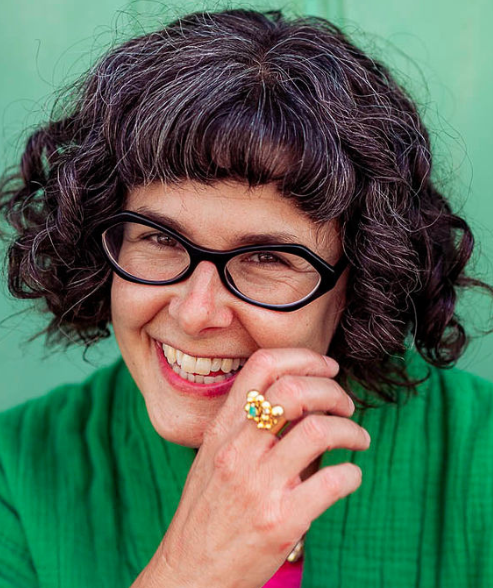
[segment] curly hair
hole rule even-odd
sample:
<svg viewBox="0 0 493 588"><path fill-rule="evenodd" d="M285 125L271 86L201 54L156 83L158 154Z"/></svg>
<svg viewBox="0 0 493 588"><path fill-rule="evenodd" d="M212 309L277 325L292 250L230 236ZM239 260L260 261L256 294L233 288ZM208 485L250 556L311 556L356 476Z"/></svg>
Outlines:
<svg viewBox="0 0 493 588"><path fill-rule="evenodd" d="M111 272L98 243L101 223L123 208L129 189L157 181L174 184L189 180L209 185L224 179L246 182L250 187L271 183L317 224L339 218L343 247L350 264L346 305L331 345L331 354L339 361L341 382L354 381L386 401L393 402L397 385L413 389L414 384L401 363L392 360L405 352L407 336L412 335L417 350L428 362L441 368L454 364L468 343L465 330L454 310L458 288L480 286L493 293L492 287L463 273L473 249L473 236L466 222L454 213L431 179L432 159L428 135L412 100L383 66L356 47L338 28L325 19L310 17L288 19L279 11L235 10L195 13L176 20L162 30L137 37L109 51L74 87L63 113L30 135L18 171L4 176L0 204L16 234L9 248L9 289L16 298L44 299L52 318L46 330L48 343L60 343L66 335L88 346L109 334Z"/></svg>

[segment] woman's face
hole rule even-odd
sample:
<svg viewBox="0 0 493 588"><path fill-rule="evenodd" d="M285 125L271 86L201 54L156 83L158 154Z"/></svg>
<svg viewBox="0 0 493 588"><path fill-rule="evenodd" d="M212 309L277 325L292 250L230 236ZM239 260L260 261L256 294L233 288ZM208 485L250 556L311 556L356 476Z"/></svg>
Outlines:
<svg viewBox="0 0 493 588"><path fill-rule="evenodd" d="M204 430L220 409L235 378L221 373L235 368L239 360L247 358L260 348L308 348L323 354L327 352L345 302L346 272L340 278L335 288L306 306L294 312L282 312L260 308L238 299L224 287L214 265L209 262L201 262L190 277L183 282L164 286L135 285L114 275L111 298L113 328L123 357L145 400L150 419L155 429L163 438L182 445L200 447ZM284 239L304 245L334 265L339 260L342 250L335 223L320 228L280 195L272 184L251 189L241 183L219 182L210 188L190 181L176 186L164 186L158 183L136 189L129 193L125 208L145 215L164 216L180 225L182 234L197 245L216 250L227 250L246 244L246 236L285 233ZM215 379L208 385L186 380L170 368L177 354L188 354L186 369L195 373L220 366L221 370L204 377ZM167 346L168 361L164 356L163 345ZM218 383L214 373L221 375ZM193 358L202 358L196 364Z"/></svg>

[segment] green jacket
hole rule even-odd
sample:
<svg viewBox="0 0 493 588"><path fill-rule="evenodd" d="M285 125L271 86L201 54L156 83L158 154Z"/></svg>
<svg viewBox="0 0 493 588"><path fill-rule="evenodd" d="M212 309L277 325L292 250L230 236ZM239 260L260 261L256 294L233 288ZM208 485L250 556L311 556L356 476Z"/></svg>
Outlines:
<svg viewBox="0 0 493 588"><path fill-rule="evenodd" d="M175 512L195 451L164 441L151 426L143 399L121 360L109 368L99 370L83 384L62 386L42 397L34 399L0 414L0 588L128 588L153 555ZM431 368L431 378L419 387L419 394L403 404L356 412L353 418L370 431L372 446L366 453L338 450L324 454L323 465L352 460L363 469L363 483L355 493L337 503L312 524L306 543L303 588L401 588L484 588L493 586L493 386L486 381L455 369L443 371ZM423 371L425 364L414 355L412 370Z"/></svg>

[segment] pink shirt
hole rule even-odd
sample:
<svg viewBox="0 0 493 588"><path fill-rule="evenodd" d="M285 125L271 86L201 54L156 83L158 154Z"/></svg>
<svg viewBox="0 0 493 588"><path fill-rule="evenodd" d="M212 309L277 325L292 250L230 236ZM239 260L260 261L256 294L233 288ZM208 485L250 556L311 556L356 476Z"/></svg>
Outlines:
<svg viewBox="0 0 493 588"><path fill-rule="evenodd" d="M300 588L301 586L303 563L303 558L300 558L297 562L293 563L285 562L268 582L264 586L264 588Z"/></svg>

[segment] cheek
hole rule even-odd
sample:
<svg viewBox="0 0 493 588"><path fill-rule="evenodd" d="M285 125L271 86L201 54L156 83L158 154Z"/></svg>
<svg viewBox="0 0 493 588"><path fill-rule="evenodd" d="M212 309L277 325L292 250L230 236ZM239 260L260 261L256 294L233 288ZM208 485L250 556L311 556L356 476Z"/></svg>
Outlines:
<svg viewBox="0 0 493 588"><path fill-rule="evenodd" d="M327 353L329 345L340 319L345 303L345 290L343 281L341 287L300 310L293 313L285 313L269 311L260 311L252 307L250 314L242 316L242 325L254 340L259 348L283 348L287 347L300 348L307 348L323 354Z"/></svg>
<svg viewBox="0 0 493 588"><path fill-rule="evenodd" d="M112 284L111 293L111 314L113 327L116 335L123 334L129 330L134 330L139 328L149 322L160 310L163 306L163 302L157 292L148 287L132 283L115 276Z"/></svg>
<svg viewBox="0 0 493 588"><path fill-rule="evenodd" d="M325 325L325 329L321 332L320 345L323 350L322 353L327 353L331 341L343 314L346 304L346 296L348 276L348 272L345 272L341 277L336 288L334 290L330 295L330 301L322 312L323 316L321 323Z"/></svg>
<svg viewBox="0 0 493 588"><path fill-rule="evenodd" d="M302 346L324 354L328 352L329 346L338 325L344 309L346 300L346 279L341 278L340 282L334 290L317 300L311 305L305 307L306 313L299 316L298 320L293 326L293 333L297 333Z"/></svg>

